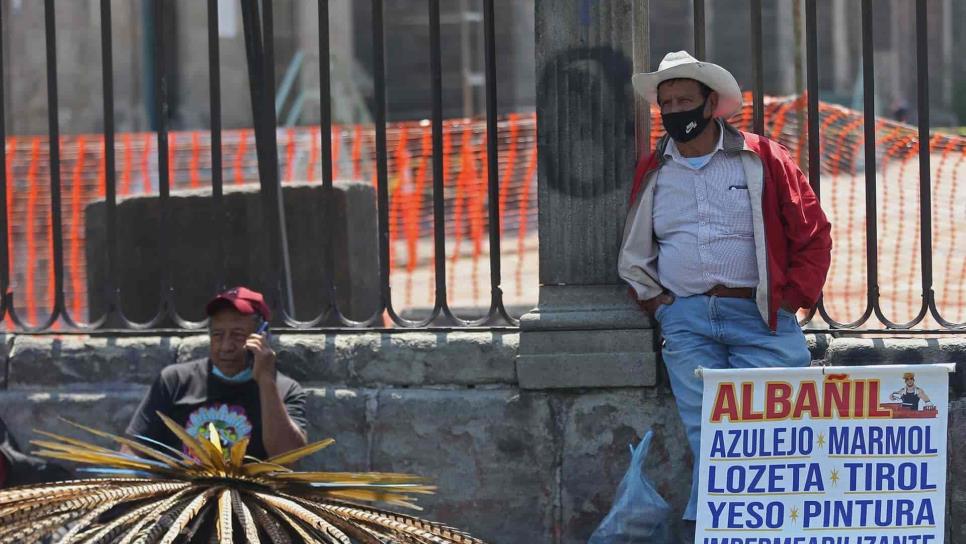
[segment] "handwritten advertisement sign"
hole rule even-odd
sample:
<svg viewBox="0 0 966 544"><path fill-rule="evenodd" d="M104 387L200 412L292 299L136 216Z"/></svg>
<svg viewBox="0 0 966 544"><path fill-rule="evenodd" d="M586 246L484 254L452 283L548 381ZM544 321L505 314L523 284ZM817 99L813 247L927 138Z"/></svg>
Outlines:
<svg viewBox="0 0 966 544"><path fill-rule="evenodd" d="M704 544L941 544L944 535L948 380L953 365L898 365L867 367L814 367L797 369L699 370L704 380L698 513L696 543Z"/></svg>

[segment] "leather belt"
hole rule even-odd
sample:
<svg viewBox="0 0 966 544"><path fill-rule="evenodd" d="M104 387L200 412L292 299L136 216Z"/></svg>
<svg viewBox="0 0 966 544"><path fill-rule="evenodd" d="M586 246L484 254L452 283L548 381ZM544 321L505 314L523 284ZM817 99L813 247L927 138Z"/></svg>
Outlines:
<svg viewBox="0 0 966 544"><path fill-rule="evenodd" d="M719 284L708 290L704 294L708 296L713 296L729 298L755 298L755 288L745 287L739 287L733 288L724 286Z"/></svg>

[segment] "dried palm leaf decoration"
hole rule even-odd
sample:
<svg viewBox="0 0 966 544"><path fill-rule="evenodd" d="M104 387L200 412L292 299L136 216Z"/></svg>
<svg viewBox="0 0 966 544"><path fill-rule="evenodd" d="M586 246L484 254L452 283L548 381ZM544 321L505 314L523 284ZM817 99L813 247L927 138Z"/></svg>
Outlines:
<svg viewBox="0 0 966 544"><path fill-rule="evenodd" d="M187 454L141 436L135 441L72 423L94 435L128 447L139 455L131 455L73 438L37 431L52 440L34 440L41 456L97 466L86 470L105 477L0 490L0 543L32 543L56 533L61 543L169 544L187 542L292 544L297 543L374 544L385 543L484 544L479 540L443 525L370 506L371 502L416 509L413 495L433 493L436 489L417 476L393 473L301 472L285 467L334 443L329 438L263 461L245 455L247 438L223 449L217 429L210 424L207 438L195 439L173 420L159 414L166 425L183 441Z"/></svg>

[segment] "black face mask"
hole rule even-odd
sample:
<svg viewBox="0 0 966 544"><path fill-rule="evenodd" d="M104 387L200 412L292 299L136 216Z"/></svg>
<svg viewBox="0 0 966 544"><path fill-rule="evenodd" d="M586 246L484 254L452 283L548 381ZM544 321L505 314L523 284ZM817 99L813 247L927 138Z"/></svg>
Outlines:
<svg viewBox="0 0 966 544"><path fill-rule="evenodd" d="M662 121L666 131L676 142L689 142L701 133L711 120L710 118L705 118L703 113L707 99L700 105L691 110L662 114Z"/></svg>

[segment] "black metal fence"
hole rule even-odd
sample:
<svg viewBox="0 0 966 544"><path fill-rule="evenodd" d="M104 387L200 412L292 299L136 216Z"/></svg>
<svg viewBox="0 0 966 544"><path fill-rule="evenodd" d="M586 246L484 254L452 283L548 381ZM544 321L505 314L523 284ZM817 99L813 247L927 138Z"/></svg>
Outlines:
<svg viewBox="0 0 966 544"><path fill-rule="evenodd" d="M916 333L961 333L966 331L966 323L956 323L944 318L937 306L934 288L933 247L933 214L930 154L930 138L927 7L927 0L915 0L916 73L908 75L917 80L918 146L919 234L919 247L921 275L921 304L914 318L904 322L893 321L884 311L880 300L878 210L878 199L874 69L873 44L873 0L861 0L861 43L864 116L864 198L866 209L865 233L866 271L866 302L859 318L843 323L830 314L823 299L803 317L802 324L807 331L818 332L830 329L854 333L870 333L896 331ZM804 0L805 11L808 159L809 180L817 196L822 195L819 99L819 72L817 0ZM756 133L765 134L764 102L762 0L749 0L750 30L750 52L753 86L753 126ZM705 58L706 46L705 0L693 0L694 50L699 59ZM939 327L922 327L929 316Z"/></svg>
<svg viewBox="0 0 966 544"><path fill-rule="evenodd" d="M499 201L494 13L493 0L483 0L487 168L490 293L488 309L477 319L464 319L456 315L448 302L447 259L434 259L435 302L429 315L417 320L404 318L394 307L390 290L390 239L385 56L383 0L371 0L372 24L377 211L381 306L368 319L354 320L343 314L336 299L332 229L319 234L326 269L320 275L330 302L317 317L307 320L297 320L290 304L292 297L276 134L273 2L240 0L258 163L262 207L271 259L278 264L266 290L281 324L294 328L343 327L350 328L515 326L517 321L504 306L501 284ZM154 116L156 120L159 221L157 227L160 270L159 303L155 316L145 321L133 321L123 314L119 285L118 202L115 148L114 89L111 0L100 0L105 160L105 201L108 310L85 323L72 313L65 300L64 243L60 145L49 145L49 156L53 297L49 316L30 324L18 313L11 284L7 199L8 187L6 153L0 155L0 289L3 293L0 312L18 330L28 332L45 331L54 328L81 331L113 329L140 330L170 327L199 329L207 322L184 319L175 306L169 255L170 200L169 151L169 76L166 72L165 2L152 1L153 13ZM440 0L428 0L430 47L428 53L432 85L432 153L434 232L433 243L436 255L447 255L444 218L442 78ZM207 0L208 58L210 80L212 208L216 217L225 216L222 172L220 63L217 0ZM44 0L49 143L59 142L55 0ZM322 190L328 195L333 191L329 63L320 61ZM318 0L319 26L319 59L329 59L329 1ZM212 235L217 263L224 258L222 222L215 220ZM0 86L0 141L5 141L3 91ZM332 198L326 198L325 216L331 216ZM0 33L4 17L0 12Z"/></svg>

